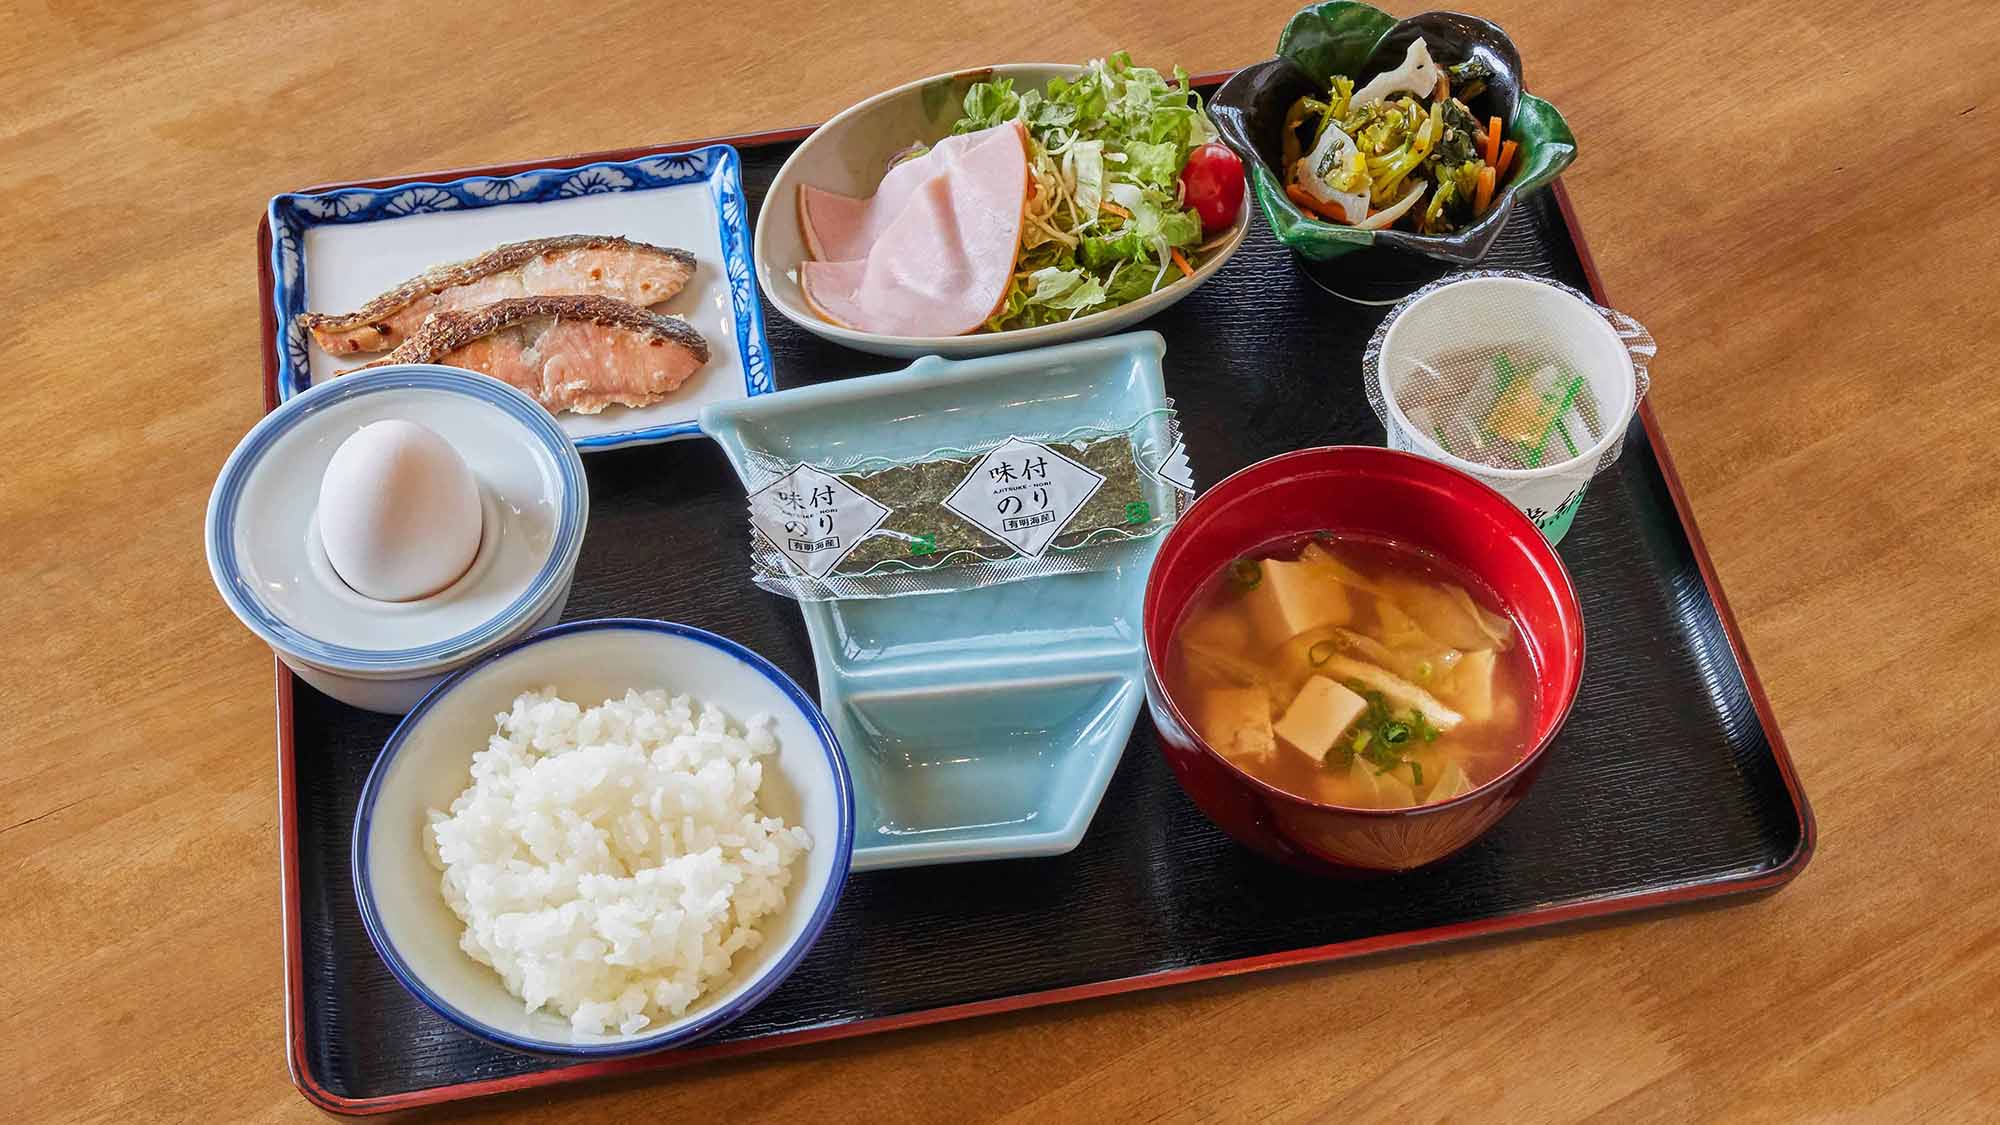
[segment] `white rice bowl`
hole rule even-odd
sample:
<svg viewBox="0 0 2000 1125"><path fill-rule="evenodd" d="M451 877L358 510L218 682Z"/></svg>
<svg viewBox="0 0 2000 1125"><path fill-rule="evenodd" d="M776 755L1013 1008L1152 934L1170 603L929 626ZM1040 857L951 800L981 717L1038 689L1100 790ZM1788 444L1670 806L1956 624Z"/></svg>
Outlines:
<svg viewBox="0 0 2000 1125"><path fill-rule="evenodd" d="M758 804L766 760L778 750L771 717L760 713L734 725L720 708L658 690L634 692L586 709L546 688L519 694L471 765L471 783L445 811L430 809L423 843L431 863L441 871L444 899L464 925L460 948L496 972L529 1012L542 1007L564 1016L578 1035L633 1035L682 1015L710 989L728 980L735 957L762 944L760 924L783 909L796 860L813 846L806 829L765 814Z"/></svg>
<svg viewBox="0 0 2000 1125"><path fill-rule="evenodd" d="M698 1040L750 1012L802 964L834 915L851 863L854 807L851 781L829 725L807 693L766 660L730 640L690 626L638 619L603 619L555 626L488 656L449 679L411 712L376 756L356 808L351 852L354 900L370 942L394 980L446 1022L507 1049L554 1057L609 1059L630 1057ZM650 944L660 960L617 966L626 984L597 996L596 966L587 965L577 1004L610 1003L619 1016L599 1016L604 1033L585 1033L552 1000L532 1009L498 969L467 952L468 924L447 900L431 811L447 814L473 784L473 758L490 750L500 716L511 716L522 693L545 694L548 687L583 713L605 700L625 701L664 688L668 713L676 696L689 696L683 721L701 743L700 700L718 709L732 731L699 753L722 758L735 778L730 738L738 738L761 774L755 817L805 831L811 843L788 863L767 864L722 840L724 823L741 829L741 816L718 812L734 802L734 782L712 806L699 779L659 780L674 801L693 794L695 807L675 815L674 840L696 836L688 821L715 830L716 867L683 857L673 876L615 868L585 898L581 873L572 895L537 869L588 871L559 812L552 854L540 855L509 825L473 830L470 820L444 834L465 836L463 862L496 864L489 849L512 837L516 854L497 870L522 877L523 921L503 920L495 898L491 946L517 960L524 993L532 961L546 989L570 988L578 946L553 942L544 961L538 932L497 936L544 910L590 916L588 939L603 943L603 963L622 941L634 955ZM707 926L681 947L688 912L661 881L663 877L704 906L697 884L729 894L729 920L717 928L716 949L724 947L775 866L787 872L782 905L750 926L761 936L733 951L726 974L705 975L700 968L710 950ZM530 777L519 765L500 768L509 751L494 753L492 786L509 777L516 791L585 784L560 759L591 760L534 746L537 719L524 716L519 730L501 741L522 740L525 758L555 759ZM634 1034L620 1033L625 989L646 974L674 980L702 989L679 1017L671 1016L676 990L638 1009L650 1022ZM591 766L588 785L611 784L624 801L654 783L650 777L602 764ZM602 827L603 860L630 846L630 831L583 818ZM584 745L619 743L602 717ZM751 751L754 725L775 743L770 753ZM653 914L655 904L669 901L681 917ZM648 772L661 745L646 749ZM625 911L637 904L644 922ZM633 776L630 793L617 781Z"/></svg>

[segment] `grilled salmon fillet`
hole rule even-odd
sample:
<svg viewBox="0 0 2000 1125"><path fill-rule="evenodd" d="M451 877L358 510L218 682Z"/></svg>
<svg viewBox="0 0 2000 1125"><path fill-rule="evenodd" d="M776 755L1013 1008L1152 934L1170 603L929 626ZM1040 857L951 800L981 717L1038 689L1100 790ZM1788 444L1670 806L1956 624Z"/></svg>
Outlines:
<svg viewBox="0 0 2000 1125"><path fill-rule="evenodd" d="M345 314L303 313L298 319L324 350L336 355L382 352L398 346L433 312L482 306L507 298L547 295L597 295L645 307L670 299L684 287L695 269L695 257L687 251L602 235L569 235L506 244L470 260L438 266L370 300L355 312Z"/></svg>
<svg viewBox="0 0 2000 1125"><path fill-rule="evenodd" d="M534 296L500 300L474 309L433 312L401 345L382 358L339 374L395 363L439 363L494 376L528 394L551 412L597 413L611 404L642 408L673 393L710 359L708 345L698 332L681 318L655 314L629 303L600 296Z"/></svg>

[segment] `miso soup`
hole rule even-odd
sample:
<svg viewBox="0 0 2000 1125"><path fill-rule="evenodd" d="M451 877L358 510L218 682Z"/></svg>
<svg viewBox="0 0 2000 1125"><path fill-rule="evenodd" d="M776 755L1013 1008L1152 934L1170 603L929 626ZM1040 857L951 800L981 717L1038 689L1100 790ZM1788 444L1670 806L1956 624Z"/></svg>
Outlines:
<svg viewBox="0 0 2000 1125"><path fill-rule="evenodd" d="M1382 540L1322 533L1276 542L1227 566L1199 590L1175 631L1166 663L1166 690L1211 748L1265 783L1311 801L1350 807L1397 808L1445 800L1464 794L1504 772L1525 754L1536 711L1535 679L1517 632L1495 596L1472 576L1423 552Z"/></svg>

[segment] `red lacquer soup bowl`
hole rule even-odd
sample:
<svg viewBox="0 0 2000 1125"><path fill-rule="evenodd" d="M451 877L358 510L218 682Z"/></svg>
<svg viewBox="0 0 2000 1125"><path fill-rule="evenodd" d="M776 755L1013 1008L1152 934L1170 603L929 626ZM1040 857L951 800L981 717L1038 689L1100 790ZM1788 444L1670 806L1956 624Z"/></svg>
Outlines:
<svg viewBox="0 0 2000 1125"><path fill-rule="evenodd" d="M1471 843L1516 806L1531 787L1576 697L1585 653L1581 615L1571 580L1555 552L1531 522L1498 493L1460 471L1413 455L1381 448L1348 446L1307 449L1260 461L1213 486L1194 503L1165 539L1150 575L1144 606L1148 699L1163 754L1183 789L1205 815L1238 841L1268 856L1312 871L1334 874L1406 870L1442 859ZM1484 580L1516 624L1532 668L1538 695L1528 749L1514 766L1465 795L1435 804L1388 810L1329 805L1297 797L1258 780L1208 746L1162 684L1175 627L1199 588L1229 562L1281 538L1322 530L1388 539L1429 552Z"/></svg>

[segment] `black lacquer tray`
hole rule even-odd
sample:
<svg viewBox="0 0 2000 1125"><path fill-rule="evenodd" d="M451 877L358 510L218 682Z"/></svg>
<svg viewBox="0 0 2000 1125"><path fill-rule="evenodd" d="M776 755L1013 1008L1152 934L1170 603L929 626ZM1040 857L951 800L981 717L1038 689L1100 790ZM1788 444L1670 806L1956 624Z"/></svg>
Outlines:
<svg viewBox="0 0 2000 1125"><path fill-rule="evenodd" d="M1343 884L1340 892L1251 855L1205 821L1172 781L1143 714L1083 844L1064 857L856 873L827 931L801 968L751 1014L698 1046L625 1062L568 1064L509 1053L454 1029L398 986L366 940L352 890L348 845L359 789L394 720L339 705L277 669L289 1063L300 1090L324 1109L357 1114L707 1060L715 1057L1259 969L1298 964L1775 888L1799 872L1814 848L1812 816L1697 534L1650 410L1641 410L1617 465L1597 479L1560 551L1581 593L1589 647L1581 694L1538 786L1514 813L1467 852L1419 874ZM1361 350L1385 310L1345 302L1310 283L1258 218L1236 258L1200 290L1145 325L1166 336L1166 374L1199 482L1212 482L1255 460L1307 445L1382 442L1358 381ZM767 656L803 685L815 682L806 634L795 604L750 585L743 490L718 447L700 440L589 455L592 516L566 617L643 616L686 622L730 636ZM1523 201L1486 265L1528 270L1603 296L1559 186ZM769 342L781 388L901 366L826 343L767 310ZM805 129L736 138L752 208ZM275 403L274 324L265 315L266 406ZM563 160L626 159L697 146L705 141ZM259 236L265 310L270 308L269 227ZM523 164L450 174L510 174Z"/></svg>

